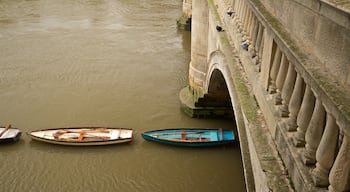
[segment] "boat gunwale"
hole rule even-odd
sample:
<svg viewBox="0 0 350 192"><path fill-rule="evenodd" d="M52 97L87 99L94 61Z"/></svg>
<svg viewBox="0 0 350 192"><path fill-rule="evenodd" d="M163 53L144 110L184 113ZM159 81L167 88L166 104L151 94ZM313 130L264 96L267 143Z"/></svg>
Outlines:
<svg viewBox="0 0 350 192"><path fill-rule="evenodd" d="M235 135L233 131L233 130L228 129L215 128L168 128L164 129L160 129L148 131L141 133L142 136L145 140L157 142L165 144L168 144L182 146L194 146L198 147L203 146L213 146L226 144L230 144L235 142ZM225 140L204 141L200 141L182 140L171 140L164 138L155 137L150 134L156 132L177 131L177 130L180 132L184 130L201 132L199 131L214 131L219 132L220 130L221 129L222 132L226 131L227 132L231 132L233 136L233 139Z"/></svg>
<svg viewBox="0 0 350 192"><path fill-rule="evenodd" d="M167 128L163 129L159 129L147 131L142 132L146 134L147 133L162 131L180 130L192 130L201 131L199 130L208 131L212 130L215 131L219 131L220 128ZM227 129L222 129L223 133L225 131L232 131L233 134L233 130Z"/></svg>

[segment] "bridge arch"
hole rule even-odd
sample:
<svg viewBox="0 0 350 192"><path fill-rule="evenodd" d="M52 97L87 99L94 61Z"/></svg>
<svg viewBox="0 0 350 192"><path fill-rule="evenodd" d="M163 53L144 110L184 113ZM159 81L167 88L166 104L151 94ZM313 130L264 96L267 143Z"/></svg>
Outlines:
<svg viewBox="0 0 350 192"><path fill-rule="evenodd" d="M230 104L234 110L235 106L235 102L236 103L232 98L233 98L231 94L233 90L233 85L232 80L228 72L227 65L225 62L226 59L224 54L221 51L217 50L210 54L209 58L207 75L204 84L204 93L216 96L219 99L225 101L225 103Z"/></svg>
<svg viewBox="0 0 350 192"><path fill-rule="evenodd" d="M237 89L235 86L229 66L229 62L226 55L219 49L217 49L209 54L207 75L203 87L205 95L211 95L218 100L225 101L227 107L228 103L232 109L232 117L235 123L236 130L234 130L235 134L240 146L241 153L243 166L245 170L245 179L247 191L254 191L254 187L255 185L252 160L251 160L247 134L245 120L241 107L240 101L239 101Z"/></svg>

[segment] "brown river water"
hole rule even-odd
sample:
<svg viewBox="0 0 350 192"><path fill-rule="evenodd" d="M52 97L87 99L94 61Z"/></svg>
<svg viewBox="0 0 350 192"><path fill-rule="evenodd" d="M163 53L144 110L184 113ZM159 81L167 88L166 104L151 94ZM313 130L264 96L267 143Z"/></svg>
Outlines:
<svg viewBox="0 0 350 192"><path fill-rule="evenodd" d="M0 148L0 192L21 192L25 191L42 192L107 192L111 191L128 192L238 192L245 191L242 163L239 146L226 146L210 148L187 148L175 147L144 141L139 134L146 130L177 127L221 127L225 129L234 129L234 121L215 119L197 119L188 117L181 111L178 96L180 90L187 85L188 67L190 60L190 33L176 30L176 18L181 16L182 0L0 0L0 125L9 124L21 128L23 132L39 129L61 127L90 126L130 127L135 130L133 143L127 144L93 147L68 147L32 141L25 133L18 143L2 144Z"/></svg>

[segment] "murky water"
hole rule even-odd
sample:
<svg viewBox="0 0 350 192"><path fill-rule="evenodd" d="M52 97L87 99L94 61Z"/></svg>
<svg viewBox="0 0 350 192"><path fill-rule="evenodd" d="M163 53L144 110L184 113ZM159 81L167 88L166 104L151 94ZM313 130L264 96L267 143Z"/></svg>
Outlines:
<svg viewBox="0 0 350 192"><path fill-rule="evenodd" d="M37 129L76 126L97 126L130 127L135 129L135 141L131 144L81 148L52 145L33 141L24 134L19 142L0 146L0 191L46 191L118 191L133 192L140 191L181 192L244 191L243 173L239 147L227 146L223 147L199 149L173 147L147 142L141 138L140 133L147 130L175 127L220 127L230 129L234 128L234 121L191 119L181 112L178 96L180 90L187 84L188 66L190 59L190 34L176 29L176 18L181 15L182 0L4 0L0 1L0 124L11 124L15 127L21 127L23 132Z"/></svg>

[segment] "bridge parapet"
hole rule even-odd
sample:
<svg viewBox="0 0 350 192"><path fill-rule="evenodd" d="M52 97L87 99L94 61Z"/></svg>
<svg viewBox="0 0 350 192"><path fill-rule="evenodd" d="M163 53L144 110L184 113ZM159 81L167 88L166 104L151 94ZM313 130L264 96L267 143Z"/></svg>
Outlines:
<svg viewBox="0 0 350 192"><path fill-rule="evenodd" d="M350 56L350 23L350 2L339 0L312 0L308 1L296 0L281 1L263 0L209 0L204 3L200 0L192 0L192 16L193 23L191 55L191 60L189 72L189 89L193 97L190 103L196 102L209 93L214 79L221 79L217 86L225 79L230 94L236 117L240 107L235 102L233 81L236 68L231 66L239 64L264 117L268 129L272 136L296 191L350 191L350 70L349 66ZM254 133L248 121L244 121L247 125L248 145L251 150L250 156L252 160L259 159L262 163L266 157L254 153L254 148L259 153L258 139ZM258 166L253 165L254 176L259 177L271 171ZM222 37L226 34L234 51L229 53L226 49L227 43ZM255 189L262 185L259 180L255 179ZM213 78L213 74L217 77L217 70L221 72L223 77ZM239 62L231 62L233 55ZM271 188L272 180L264 189ZM228 9L232 7L232 13L226 14ZM223 30L215 29L218 24ZM243 117L248 117L243 109Z"/></svg>
<svg viewBox="0 0 350 192"><path fill-rule="evenodd" d="M296 0L285 1L227 0L213 0L221 19L223 27L236 48L249 82L252 86L253 92L262 110L268 126L287 169L296 191L350 191L350 186L350 123L349 77L350 45L350 15L346 8L346 1L340 8L339 1L312 0L307 2ZM233 7L233 14L229 16L225 11ZM306 21L300 18L306 16Z"/></svg>

